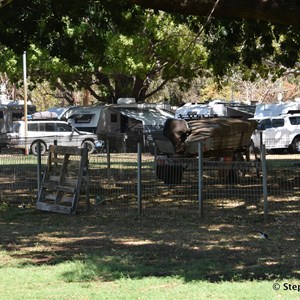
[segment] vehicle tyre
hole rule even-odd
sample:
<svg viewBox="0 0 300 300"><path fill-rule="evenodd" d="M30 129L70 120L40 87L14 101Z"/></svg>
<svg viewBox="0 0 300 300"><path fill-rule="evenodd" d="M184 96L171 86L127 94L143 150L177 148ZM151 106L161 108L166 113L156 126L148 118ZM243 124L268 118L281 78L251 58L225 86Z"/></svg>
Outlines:
<svg viewBox="0 0 300 300"><path fill-rule="evenodd" d="M94 142L90 140L87 140L82 143L82 148L86 145L87 145L88 153L90 154L94 153L96 148L95 149L95 145Z"/></svg>
<svg viewBox="0 0 300 300"><path fill-rule="evenodd" d="M44 155L45 154L47 150L47 146L46 146L45 142L41 141L36 141L34 142L33 142L30 148L32 154L34 155L38 155L38 145L40 142L40 147L41 155Z"/></svg>
<svg viewBox="0 0 300 300"><path fill-rule="evenodd" d="M291 145L291 149L293 153L299 154L300 152L300 137L295 137Z"/></svg>

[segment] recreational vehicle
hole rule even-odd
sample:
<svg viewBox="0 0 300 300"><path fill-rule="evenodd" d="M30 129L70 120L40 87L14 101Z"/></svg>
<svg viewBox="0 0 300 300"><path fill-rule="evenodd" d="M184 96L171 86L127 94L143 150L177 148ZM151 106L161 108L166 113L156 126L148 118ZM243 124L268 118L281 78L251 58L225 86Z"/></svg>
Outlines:
<svg viewBox="0 0 300 300"><path fill-rule="evenodd" d="M24 115L24 101L22 100L18 100L16 101L7 101L0 103L0 149L6 147L7 145L7 141L6 134L12 131L13 126L13 122L16 121L21 120L21 119ZM36 111L36 107L30 102L28 103L27 104L27 112L28 114L32 114Z"/></svg>
<svg viewBox="0 0 300 300"><path fill-rule="evenodd" d="M70 124L79 130L92 132L97 134L99 139L109 142L110 151L115 152L136 152L137 148L137 143L140 142L143 146L145 151L151 151L153 146L152 134L162 129L166 119L174 117L174 115L168 111L161 109L159 105L147 104L139 104L135 103L134 99L122 98L115 104L104 104L88 107L74 107L67 111L65 116Z"/></svg>
<svg viewBox="0 0 300 300"><path fill-rule="evenodd" d="M195 103L187 103L181 107L178 108L175 113L175 117L180 119L208 117L224 116L227 117L245 119L245 120L254 116L255 105L250 105L235 101L230 101L214 100L209 102L201 104Z"/></svg>

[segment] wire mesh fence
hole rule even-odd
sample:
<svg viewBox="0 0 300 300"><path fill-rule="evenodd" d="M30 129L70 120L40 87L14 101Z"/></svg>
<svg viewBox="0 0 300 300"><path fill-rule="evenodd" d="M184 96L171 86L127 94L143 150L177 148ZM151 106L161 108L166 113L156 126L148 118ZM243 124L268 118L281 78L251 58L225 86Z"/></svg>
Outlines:
<svg viewBox="0 0 300 300"><path fill-rule="evenodd" d="M262 165L261 161L255 161L253 156L250 161L239 162L232 169L232 163L217 161L204 160L199 178L199 163L197 158L185 159L172 168L161 169L153 155L143 153L141 162L140 197L138 191L138 153L123 153L121 154L98 154L89 156L89 172L90 178L89 189L91 208L98 214L137 214L140 200L143 214L167 214L192 213L197 214L202 209L204 217L227 216L237 218L257 218L263 216L264 208L264 199ZM267 155L267 196L269 212L271 216L283 215L292 212L299 215L300 209L299 195L300 191L300 155L286 155ZM0 192L1 202L6 202L14 204L35 204L38 184L37 179L37 158L34 156L16 155L1 155L0 162ZM42 171L46 164L47 156L42 156ZM164 177L161 172L165 172Z"/></svg>
<svg viewBox="0 0 300 300"><path fill-rule="evenodd" d="M10 154L0 155L0 198L1 202L7 202L15 204L26 203L32 203L36 200L37 190L37 174L36 172L37 158L33 156L27 156L15 154L9 155Z"/></svg>

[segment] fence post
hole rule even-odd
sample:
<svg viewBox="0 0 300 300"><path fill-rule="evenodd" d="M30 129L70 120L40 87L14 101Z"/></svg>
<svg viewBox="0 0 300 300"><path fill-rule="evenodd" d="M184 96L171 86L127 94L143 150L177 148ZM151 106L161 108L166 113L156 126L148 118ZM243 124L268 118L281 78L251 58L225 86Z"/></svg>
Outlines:
<svg viewBox="0 0 300 300"><path fill-rule="evenodd" d="M142 208L141 191L141 168L142 160L141 162L142 154L141 156L142 150L141 143L138 143L138 148L137 146L138 154L138 162L137 179L137 202L138 214L139 216L142 212Z"/></svg>
<svg viewBox="0 0 300 300"><path fill-rule="evenodd" d="M111 162L110 151L110 147L109 140L106 140L106 149L107 165L107 174L108 182L110 185L111 175Z"/></svg>
<svg viewBox="0 0 300 300"><path fill-rule="evenodd" d="M203 216L203 161L202 148L202 144L200 143L198 143L198 206L201 219Z"/></svg>
<svg viewBox="0 0 300 300"><path fill-rule="evenodd" d="M153 147L154 151L154 156L155 162L157 160L158 150L155 142Z"/></svg>
<svg viewBox="0 0 300 300"><path fill-rule="evenodd" d="M41 170L42 169L41 166L41 142L39 141L37 145L37 174L38 188L37 186L38 190L38 194L39 194L41 186L42 179Z"/></svg>
<svg viewBox="0 0 300 300"><path fill-rule="evenodd" d="M266 222L268 219L268 200L267 181L267 176L266 157L265 146L266 145L262 144L260 150L261 150L260 157L261 155L262 167L262 171L263 179L262 177L263 190L264 208L264 221Z"/></svg>

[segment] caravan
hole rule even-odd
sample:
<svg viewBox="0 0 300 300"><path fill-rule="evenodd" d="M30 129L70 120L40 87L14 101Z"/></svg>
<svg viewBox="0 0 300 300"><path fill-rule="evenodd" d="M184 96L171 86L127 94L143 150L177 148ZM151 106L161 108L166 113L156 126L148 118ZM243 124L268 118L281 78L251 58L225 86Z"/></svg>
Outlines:
<svg viewBox="0 0 300 300"><path fill-rule="evenodd" d="M8 143L7 142L7 133L11 132L13 127L13 122L21 119L24 115L24 101L22 100L19 100L15 101L5 101L0 103L0 149L2 148L6 148ZM32 114L36 111L36 107L30 102L28 103L27 104L27 110L28 114Z"/></svg>
<svg viewBox="0 0 300 300"><path fill-rule="evenodd" d="M109 142L110 151L115 152L136 152L137 148L137 143L141 142L145 150L152 151L153 144L152 135L159 131L161 132L166 119L175 117L172 113L164 109L164 105L154 104L137 104L133 98L120 98L117 104L101 104L89 107L74 107L67 111L64 116L72 126L80 130L92 132L97 134L99 139Z"/></svg>
<svg viewBox="0 0 300 300"><path fill-rule="evenodd" d="M96 133L100 120L101 116L101 112L104 106L105 105L101 105L97 106L86 107L82 106L76 106L72 107L67 110L61 115L61 119L64 120L68 121L71 125L81 131L86 131L94 133Z"/></svg>
<svg viewBox="0 0 300 300"><path fill-rule="evenodd" d="M175 113L175 117L181 119L185 119L202 118L222 116L234 118L238 118L246 120L249 118L253 117L255 109L255 105L250 105L242 103L237 101L232 101L215 100L201 104L197 103L187 103L177 109Z"/></svg>

